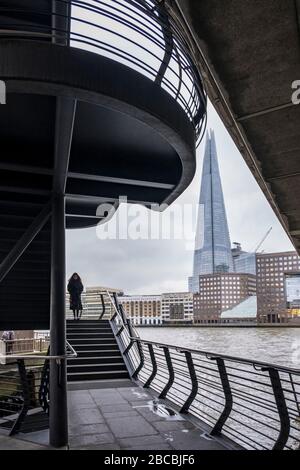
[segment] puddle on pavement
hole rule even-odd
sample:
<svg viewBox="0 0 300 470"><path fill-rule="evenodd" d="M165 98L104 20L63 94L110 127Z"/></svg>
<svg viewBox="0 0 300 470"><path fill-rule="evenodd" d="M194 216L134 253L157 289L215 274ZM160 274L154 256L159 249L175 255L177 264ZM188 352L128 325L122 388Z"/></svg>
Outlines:
<svg viewBox="0 0 300 470"><path fill-rule="evenodd" d="M134 389L131 389L132 394L136 396L138 399L149 398L149 395L147 394Z"/></svg>
<svg viewBox="0 0 300 470"><path fill-rule="evenodd" d="M184 418L182 417L177 413L175 411L156 400L151 400L146 404L138 406L138 405L133 408L147 408L155 414L160 417L164 418L168 421L184 421Z"/></svg>
<svg viewBox="0 0 300 470"><path fill-rule="evenodd" d="M174 440L172 433L165 433L164 435L165 441L173 442Z"/></svg>

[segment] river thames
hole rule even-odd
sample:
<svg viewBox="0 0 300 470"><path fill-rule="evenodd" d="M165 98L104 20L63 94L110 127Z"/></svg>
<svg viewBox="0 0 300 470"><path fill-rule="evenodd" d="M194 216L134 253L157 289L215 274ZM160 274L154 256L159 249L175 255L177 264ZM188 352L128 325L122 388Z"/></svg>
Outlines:
<svg viewBox="0 0 300 470"><path fill-rule="evenodd" d="M215 328L179 327L146 327L142 328L137 328L141 338L148 340L216 353L234 356L282 365L295 368L300 368L300 328L235 328L221 327Z"/></svg>

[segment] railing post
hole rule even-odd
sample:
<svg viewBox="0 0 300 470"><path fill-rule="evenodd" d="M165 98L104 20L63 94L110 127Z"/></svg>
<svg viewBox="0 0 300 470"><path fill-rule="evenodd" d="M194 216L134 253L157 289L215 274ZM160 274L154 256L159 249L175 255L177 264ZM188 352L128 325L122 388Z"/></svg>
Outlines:
<svg viewBox="0 0 300 470"><path fill-rule="evenodd" d="M125 313L123 310L124 315L126 319L127 332L131 338L136 338L137 336L132 326L131 321L131 320L127 318ZM133 356L131 359L130 357L131 373L131 377L132 375L132 371L135 371L135 367L134 358ZM138 343L136 342L135 341L133 346L137 348L138 350ZM123 307L121 304L120 306L123 308Z"/></svg>
<svg viewBox="0 0 300 470"><path fill-rule="evenodd" d="M164 52L164 56L157 74L155 81L157 84L161 85L172 58L173 51L174 45L174 41L168 14L164 7L160 4L156 4L156 9L159 17L162 22L162 32L164 39L165 45ZM178 86L181 87L181 81Z"/></svg>
<svg viewBox="0 0 300 470"><path fill-rule="evenodd" d="M115 305L115 306L120 316L121 317L124 324L126 323L126 319L122 307L119 302L118 299L116 292L113 293L113 297Z"/></svg>
<svg viewBox="0 0 300 470"><path fill-rule="evenodd" d="M148 348L152 364L152 372L150 376L146 382L143 387L145 388L149 388L157 373L157 364L156 360L155 355L152 344L148 344Z"/></svg>
<svg viewBox="0 0 300 470"><path fill-rule="evenodd" d="M275 443L272 450L283 450L289 437L290 431L290 419L283 390L282 387L280 377L278 370L271 368L263 368L262 371L268 371L271 383L278 412L280 421L280 432L276 442Z"/></svg>
<svg viewBox="0 0 300 470"><path fill-rule="evenodd" d="M100 294L101 301L102 307L102 311L100 315L99 319L100 321L103 317L105 313L106 309L105 305L104 298L103 294Z"/></svg>
<svg viewBox="0 0 300 470"><path fill-rule="evenodd" d="M216 361L223 390L225 398L225 405L223 410L218 420L215 425L210 434L213 435L220 435L223 427L231 412L233 404L233 399L229 380L225 364L223 359L219 357L216 358L212 357L211 359Z"/></svg>
<svg viewBox="0 0 300 470"><path fill-rule="evenodd" d="M180 413L187 413L193 401L197 394L198 390L198 382L191 353L189 351L185 351L185 355L190 375L192 385L192 389L190 394L188 398L182 407L180 411Z"/></svg>
<svg viewBox="0 0 300 470"><path fill-rule="evenodd" d="M293 379L293 377L291 373L289 373L289 376L291 385L293 392L294 398L298 412L300 418L300 404L298 398L298 397L295 386Z"/></svg>
<svg viewBox="0 0 300 470"><path fill-rule="evenodd" d="M49 414L49 387L50 365L50 361L47 359L45 359L41 374L41 378L39 390L39 401L40 405L44 411L48 414ZM50 347L48 347L47 354L48 357L50 353Z"/></svg>
<svg viewBox="0 0 300 470"><path fill-rule="evenodd" d="M139 373L142 369L144 366L144 355L142 347L139 341L137 341L137 346L139 354L140 359L140 363L132 375L132 378L135 379L137 378Z"/></svg>
<svg viewBox="0 0 300 470"><path fill-rule="evenodd" d="M9 434L11 436L15 434L19 431L22 424L26 416L29 409L30 401L30 395L27 377L25 363L23 359L22 359L17 360L19 374L22 386L23 398L23 405L21 411L14 424Z"/></svg>
<svg viewBox="0 0 300 470"><path fill-rule="evenodd" d="M162 391L159 396L159 398L164 399L172 386L174 382L175 377L174 370L170 354L169 349L168 347L163 347L164 352L169 374L169 379L167 383Z"/></svg>
<svg viewBox="0 0 300 470"><path fill-rule="evenodd" d="M130 341L130 342L123 352L122 354L126 356L129 352L133 345L133 341Z"/></svg>
<svg viewBox="0 0 300 470"><path fill-rule="evenodd" d="M123 331L124 330L124 326L122 325L119 329L116 334L116 337L119 337Z"/></svg>

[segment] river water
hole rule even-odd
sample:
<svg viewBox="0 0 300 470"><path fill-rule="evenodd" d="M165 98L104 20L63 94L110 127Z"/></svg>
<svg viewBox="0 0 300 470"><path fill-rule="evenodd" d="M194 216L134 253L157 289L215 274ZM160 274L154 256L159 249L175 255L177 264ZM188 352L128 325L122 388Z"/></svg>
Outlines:
<svg viewBox="0 0 300 470"><path fill-rule="evenodd" d="M199 350L257 360L295 368L300 368L300 328L230 328L226 327L222 328L204 327L145 327L137 329L140 335L143 339Z"/></svg>

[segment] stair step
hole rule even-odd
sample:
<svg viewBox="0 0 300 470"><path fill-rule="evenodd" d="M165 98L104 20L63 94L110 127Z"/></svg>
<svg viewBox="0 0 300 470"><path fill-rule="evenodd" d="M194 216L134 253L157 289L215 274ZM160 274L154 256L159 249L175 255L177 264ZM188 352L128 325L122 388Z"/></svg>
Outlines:
<svg viewBox="0 0 300 470"><path fill-rule="evenodd" d="M110 349L108 350L114 349L118 351L119 351L119 349L117 344L116 342L114 343L110 343L90 344L79 344L81 345L76 344L72 344L72 347L77 351L75 352L82 351L93 351L93 352L104 349Z"/></svg>
<svg viewBox="0 0 300 470"><path fill-rule="evenodd" d="M87 334L95 332L107 332L112 331L110 327L111 326L104 327L104 326L102 327L93 328L89 327L83 327L79 328L67 327L67 333L77 334L84 333L82 334Z"/></svg>
<svg viewBox="0 0 300 470"><path fill-rule="evenodd" d="M81 365L87 364L91 365L96 364L101 364L99 365L110 363L117 363L122 362L122 358L121 354L117 354L119 355L103 355L96 357L95 356L81 357L74 358L67 361L68 365Z"/></svg>
<svg viewBox="0 0 300 470"><path fill-rule="evenodd" d="M117 371L109 372L106 371L102 372L84 372L68 373L68 382L77 381L99 380L115 379L122 378L128 378L129 376L128 372L126 371Z"/></svg>
<svg viewBox="0 0 300 470"><path fill-rule="evenodd" d="M116 340L108 320L85 320L75 321L71 319L67 321L67 339L76 351L79 357L67 360L67 372L68 382L78 382L99 381L123 379L129 379L129 375L121 354Z"/></svg>
<svg viewBox="0 0 300 470"><path fill-rule="evenodd" d="M87 333L73 333L67 332L67 336L68 338L81 339L85 340L86 339L90 339L99 338L101 339L107 337L114 337L113 333L112 332L108 330L107 332L103 332Z"/></svg>
<svg viewBox="0 0 300 470"><path fill-rule="evenodd" d="M68 340L70 344L74 347L76 346L80 346L84 345L93 346L109 344L116 344L116 342L114 338L113 337L111 338L104 338L98 339L100 338L90 339L74 339Z"/></svg>
<svg viewBox="0 0 300 470"><path fill-rule="evenodd" d="M69 365L68 363L67 369L67 373L86 372L102 372L106 371L110 372L115 371L122 371L127 370L125 365L122 361L117 363L95 364L87 364Z"/></svg>
<svg viewBox="0 0 300 470"><path fill-rule="evenodd" d="M85 344L100 343L115 342L115 337L112 335L106 336L96 336L91 338L89 337L84 338L80 337L71 337L67 336L67 340L71 343L78 344Z"/></svg>
<svg viewBox="0 0 300 470"><path fill-rule="evenodd" d="M93 350L77 350L78 356L80 358L87 358L91 357L91 355L94 357L102 357L104 358L108 356L112 356L116 357L121 355L120 354L119 348L116 347L115 349L111 349Z"/></svg>
<svg viewBox="0 0 300 470"><path fill-rule="evenodd" d="M68 390L72 391L79 390L103 389L106 388L122 388L129 387L131 388L135 386L129 377L125 378L107 379L88 381L90 380L82 381L73 381L68 383Z"/></svg>

